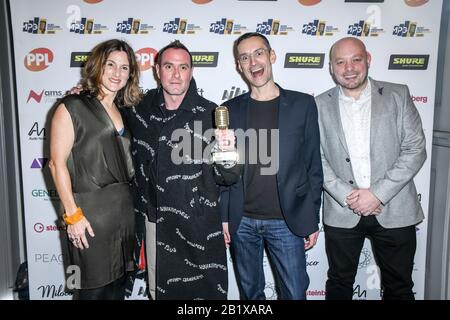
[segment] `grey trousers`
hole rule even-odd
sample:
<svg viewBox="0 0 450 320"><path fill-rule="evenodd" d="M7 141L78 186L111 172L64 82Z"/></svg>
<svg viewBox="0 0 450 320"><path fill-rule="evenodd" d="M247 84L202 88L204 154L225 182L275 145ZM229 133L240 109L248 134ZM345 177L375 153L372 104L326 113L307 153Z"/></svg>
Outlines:
<svg viewBox="0 0 450 320"><path fill-rule="evenodd" d="M155 268L156 264L156 223L150 222L145 218L146 234L146 239L145 243L146 247L146 258L148 274L149 293L152 299L156 301L156 296L155 292L156 286L156 272Z"/></svg>

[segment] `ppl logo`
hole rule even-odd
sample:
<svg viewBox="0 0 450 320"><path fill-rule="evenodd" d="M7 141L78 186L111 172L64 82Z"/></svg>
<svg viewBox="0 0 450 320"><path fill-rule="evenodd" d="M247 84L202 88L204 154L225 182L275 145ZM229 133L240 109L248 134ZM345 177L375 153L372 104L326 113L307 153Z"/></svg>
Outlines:
<svg viewBox="0 0 450 320"><path fill-rule="evenodd" d="M150 31L155 29L154 27L142 22L141 23L141 19L135 18L127 18L127 19L117 23L116 32L127 34L148 34L149 32Z"/></svg>
<svg viewBox="0 0 450 320"><path fill-rule="evenodd" d="M48 23L46 18L34 17L34 18L28 21L23 22L23 26L22 31L27 33L34 34L54 34L58 31L60 31L63 29L61 27L56 25L52 23Z"/></svg>
<svg viewBox="0 0 450 320"><path fill-rule="evenodd" d="M279 20L273 19L268 19L267 21L257 24L256 32L260 33L264 35L287 35L289 31L293 31L293 28L286 25L282 25Z"/></svg>
<svg viewBox="0 0 450 320"><path fill-rule="evenodd" d="M56 99L61 98L64 94L64 92L59 90L46 90L44 89L39 93L33 90L30 90L27 100L27 103L29 103L31 99L38 103L41 103L43 97L46 102L50 102L55 103Z"/></svg>
<svg viewBox="0 0 450 320"><path fill-rule="evenodd" d="M193 24L188 24L188 23L187 19L178 18L174 18L174 19L166 23L164 23L163 28L163 32L166 32L172 34L195 34L196 31L200 30L200 27Z"/></svg>
<svg viewBox="0 0 450 320"><path fill-rule="evenodd" d="M84 35L93 34L101 34L108 30L109 29L105 26L98 23L94 23L94 19L90 18L82 17L81 20L72 22L70 25L70 32L72 32L76 34Z"/></svg>
<svg viewBox="0 0 450 320"><path fill-rule="evenodd" d="M430 29L428 29L422 26L417 26L417 22L414 22L407 20L405 22L398 25L394 26L393 32L392 34L396 36L403 37L424 37L426 33L431 33Z"/></svg>
<svg viewBox="0 0 450 320"><path fill-rule="evenodd" d="M339 32L339 29L327 24L327 22L322 20L317 19L313 20L313 21L303 25L302 30L302 34L304 34L312 36L332 36L336 33Z"/></svg>
<svg viewBox="0 0 450 320"><path fill-rule="evenodd" d="M157 57L157 52L155 49L148 47L140 49L136 52L136 57L140 70L141 71L145 71L153 67L155 63L156 55Z"/></svg>
<svg viewBox="0 0 450 320"><path fill-rule="evenodd" d="M373 37L378 36L382 33L384 32L384 30L380 28L374 27L376 26L371 26L370 22L362 20L351 25L349 25L348 29L347 34L350 35L357 37L369 37L369 36Z"/></svg>
<svg viewBox="0 0 450 320"><path fill-rule="evenodd" d="M32 162L32 163L30 167L32 169L43 169L46 165L48 162L48 158L35 158Z"/></svg>
<svg viewBox="0 0 450 320"><path fill-rule="evenodd" d="M428 3L429 0L405 0L406 5L413 7L416 7L424 5L427 3Z"/></svg>
<svg viewBox="0 0 450 320"><path fill-rule="evenodd" d="M24 64L27 69L31 71L36 72L41 71L47 68L53 61L54 57L53 53L50 49L46 48L36 48L31 51L25 56L24 60Z"/></svg>

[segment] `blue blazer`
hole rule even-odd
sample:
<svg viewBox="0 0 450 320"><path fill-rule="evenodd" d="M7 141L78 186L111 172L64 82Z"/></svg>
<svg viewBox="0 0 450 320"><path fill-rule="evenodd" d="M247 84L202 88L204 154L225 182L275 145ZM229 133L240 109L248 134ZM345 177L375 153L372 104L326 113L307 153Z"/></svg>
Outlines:
<svg viewBox="0 0 450 320"><path fill-rule="evenodd" d="M276 177L281 210L285 220L291 231L298 236L305 237L318 230L319 216L323 178L320 150L320 142L317 107L313 96L302 93L280 88L279 118L279 169ZM236 232L241 221L245 202L246 166L244 165L238 182L228 187L221 187L220 208L223 221L229 223L229 230L231 234ZM250 91L224 103L230 110L230 128L247 130L247 120Z"/></svg>

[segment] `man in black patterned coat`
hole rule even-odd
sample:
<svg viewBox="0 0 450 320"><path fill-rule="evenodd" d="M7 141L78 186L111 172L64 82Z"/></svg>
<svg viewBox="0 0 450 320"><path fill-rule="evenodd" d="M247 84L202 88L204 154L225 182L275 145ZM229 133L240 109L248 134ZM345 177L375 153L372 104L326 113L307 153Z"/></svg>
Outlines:
<svg viewBox="0 0 450 320"><path fill-rule="evenodd" d="M213 112L216 105L200 96L192 76L192 57L187 48L177 40L159 51L156 66L156 72L161 84L160 88L149 91L139 105L132 109L127 116L127 122L133 134L132 151L135 162L136 209L146 218L146 246L150 287L150 293L154 299L155 294L152 290L152 268L156 268L156 295L156 299L227 299L227 267L226 250L218 204L218 184L230 184L238 180L238 175L222 166L210 164L208 150L213 142L211 134L205 134L205 130L213 128ZM194 152L186 152L186 145L191 145ZM155 221L156 223L156 256L154 252L155 247ZM231 133L228 139L235 139Z"/></svg>

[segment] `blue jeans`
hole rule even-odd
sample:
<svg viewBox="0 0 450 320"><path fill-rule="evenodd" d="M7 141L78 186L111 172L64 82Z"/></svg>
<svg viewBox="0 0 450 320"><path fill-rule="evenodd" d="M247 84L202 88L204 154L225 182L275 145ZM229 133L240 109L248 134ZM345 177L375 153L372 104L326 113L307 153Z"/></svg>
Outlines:
<svg viewBox="0 0 450 320"><path fill-rule="evenodd" d="M266 298L264 293L265 283L263 264L263 257L264 247L267 247L269 257L275 269L273 271L277 280L278 294L278 299L291 300L306 300L306 291L309 285L309 278L306 271L306 263L303 238L297 236L290 231L284 220L260 220L243 217L237 232L231 236L231 246L237 273L237 279L241 292L241 299L248 300L265 300Z"/></svg>

